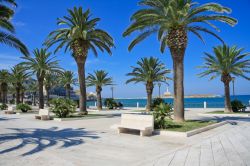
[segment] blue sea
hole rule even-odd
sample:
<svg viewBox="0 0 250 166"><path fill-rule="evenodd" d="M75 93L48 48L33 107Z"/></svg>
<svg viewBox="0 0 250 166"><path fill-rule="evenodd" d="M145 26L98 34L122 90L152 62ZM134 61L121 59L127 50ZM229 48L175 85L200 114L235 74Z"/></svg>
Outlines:
<svg viewBox="0 0 250 166"><path fill-rule="evenodd" d="M203 108L204 106L204 102L208 103L207 104L207 108L224 108L224 97L216 97L212 98L185 98L184 101L185 108ZM139 107L144 108L146 105L147 100L145 99L114 99L118 102L121 102L124 106L125 107L137 107L137 103L139 103ZM249 105L250 99L250 95L237 95L235 96L231 96L231 100L237 99L244 103L245 105ZM173 99L171 98L172 99L168 98L170 99L163 99L166 101L164 102L173 103ZM94 106L95 104L95 102L88 102L87 106Z"/></svg>

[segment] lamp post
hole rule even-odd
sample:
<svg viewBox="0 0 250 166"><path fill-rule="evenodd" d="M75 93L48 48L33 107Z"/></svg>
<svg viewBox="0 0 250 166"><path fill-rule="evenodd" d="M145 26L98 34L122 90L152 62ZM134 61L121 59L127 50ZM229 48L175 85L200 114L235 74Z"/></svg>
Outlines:
<svg viewBox="0 0 250 166"><path fill-rule="evenodd" d="M235 77L232 77L233 90L233 95L235 98Z"/></svg>
<svg viewBox="0 0 250 166"><path fill-rule="evenodd" d="M114 97L114 86L111 86L112 100Z"/></svg>
<svg viewBox="0 0 250 166"><path fill-rule="evenodd" d="M161 98L161 83L158 83L159 91L159 98Z"/></svg>

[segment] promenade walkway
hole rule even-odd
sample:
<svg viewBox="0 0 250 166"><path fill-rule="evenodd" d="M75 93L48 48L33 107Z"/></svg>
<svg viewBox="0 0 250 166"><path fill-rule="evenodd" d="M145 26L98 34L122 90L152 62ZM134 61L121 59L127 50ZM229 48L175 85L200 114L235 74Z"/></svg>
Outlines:
<svg viewBox="0 0 250 166"><path fill-rule="evenodd" d="M230 165L234 166L243 165L250 165L250 118L228 118L232 123L194 136L189 138L181 138L160 136L144 137L140 137L136 135L126 134L119 135L114 131L110 129L111 125L119 123L120 117L92 119L75 121L60 122L50 121L38 121L34 119L34 115L4 115L0 112L0 165L7 166L13 165L32 166L36 165L47 166L61 166L82 165L86 166L105 165L111 166L114 165L124 166L131 165L177 165L175 166L184 165L210 165ZM195 117L196 112L187 111L187 117Z"/></svg>

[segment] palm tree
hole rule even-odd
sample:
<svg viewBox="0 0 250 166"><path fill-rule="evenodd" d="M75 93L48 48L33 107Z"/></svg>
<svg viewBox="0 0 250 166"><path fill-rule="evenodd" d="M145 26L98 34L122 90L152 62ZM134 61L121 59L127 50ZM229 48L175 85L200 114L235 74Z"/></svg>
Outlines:
<svg viewBox="0 0 250 166"><path fill-rule="evenodd" d="M244 48L239 48L236 46L230 46L232 47L225 45L222 46L218 46L213 48L213 53L214 55L207 53L205 53L206 57L204 58L205 62L206 63L202 66L201 66L205 71L199 74L202 77L206 76L211 75L210 80L212 80L220 76L220 78L224 85L225 95L225 112L232 112L232 109L230 99L230 83L232 80L232 75L236 76L237 77L242 77L250 81L250 77L245 76L246 73L250 73L250 59L244 59L248 57L250 53L243 53Z"/></svg>
<svg viewBox="0 0 250 166"><path fill-rule="evenodd" d="M90 72L87 78L87 86L94 86L96 87L97 99L97 108L98 110L102 110L102 99L101 95L102 89L103 86L112 85L113 83L112 77L109 77L107 72L103 70L96 70L98 71L94 71L94 74L90 74Z"/></svg>
<svg viewBox="0 0 250 166"><path fill-rule="evenodd" d="M11 72L10 79L16 91L16 104L18 104L22 101L20 101L21 97L21 92L24 88L24 83L29 77L29 73L27 73L26 74L25 69L21 64L17 64L19 65L15 65L12 69L11 67Z"/></svg>
<svg viewBox="0 0 250 166"><path fill-rule="evenodd" d="M29 56L23 57L22 58L26 61L22 63L26 68L26 69L31 70L31 73L36 75L38 81L39 93L39 108L42 109L44 108L44 92L43 94L44 81L46 74L50 72L60 72L61 70L61 69L58 64L58 61L53 59L55 58L53 57L51 57L51 53L47 52L47 50L42 48L43 49L36 49L33 51L34 57Z"/></svg>
<svg viewBox="0 0 250 166"><path fill-rule="evenodd" d="M60 76L61 70L60 73L52 73L50 72L46 73L44 83L44 85L47 97L47 106L50 106L50 102L49 104L50 98L50 90L60 84L59 83L58 81L60 80L56 79Z"/></svg>
<svg viewBox="0 0 250 166"><path fill-rule="evenodd" d="M65 71L62 75L60 79L60 82L65 89L66 91L66 97L70 99L71 98L70 93L71 89L71 85L77 85L77 81L79 81L74 77L74 73L71 71Z"/></svg>
<svg viewBox="0 0 250 166"><path fill-rule="evenodd" d="M17 49L21 51L24 55L29 55L28 50L24 44L18 39L14 36L15 32L15 28L14 27L10 21L14 14L14 12L11 6L12 6L16 7L17 5L15 2L15 0L0 0L0 43L3 44L4 44Z"/></svg>
<svg viewBox="0 0 250 166"><path fill-rule="evenodd" d="M138 83L140 82L145 83L146 87L147 97L147 105L146 110L149 111L151 110L152 98L153 91L154 87L154 83L159 82L164 82L168 79L171 79L165 76L169 73L172 72L164 67L166 66L161 62L160 62L158 58L151 57L149 58L142 58L140 62L139 60L137 63L138 66L137 67L133 67L132 66L133 70L132 72L127 74L127 76L131 76L132 78L127 81L126 83L135 82L133 83Z"/></svg>
<svg viewBox="0 0 250 166"><path fill-rule="evenodd" d="M167 46L169 48L173 60L174 78L174 111L175 121L184 121L184 88L183 84L184 76L184 57L188 42L188 34L191 32L204 42L200 32L204 32L214 36L222 41L220 37L203 25L207 25L212 27L219 31L219 29L210 21L217 21L226 23L232 26L236 24L237 20L226 15L223 14L230 13L231 9L222 6L216 3L208 3L200 5L192 0L142 0L138 3L144 7L131 16L132 23L124 33L123 36L128 36L134 32L139 32L139 35L133 40L129 46L129 50L133 50L133 47L151 35L156 33L158 35L158 39L161 43L160 49L163 54Z"/></svg>
<svg viewBox="0 0 250 166"><path fill-rule="evenodd" d="M74 58L77 64L80 89L80 111L87 113L86 104L86 95L85 72L85 65L88 54L91 49L95 56L98 56L97 48L103 52L106 51L111 55L112 54L111 49L114 45L113 39L108 33L103 30L96 28L97 24L100 20L100 18L91 18L90 10L83 11L82 7L77 8L75 6L73 10L68 10L69 15L59 19L57 23L58 25L62 25L66 26L50 33L49 38L45 44L49 47L56 43L60 43L59 44L55 51L56 52L64 46L65 46L65 51L70 50L72 51L72 55Z"/></svg>
<svg viewBox="0 0 250 166"><path fill-rule="evenodd" d="M6 70L0 70L0 95L1 95L0 97L3 104L6 104L7 102L8 86L8 82L10 77L10 73Z"/></svg>

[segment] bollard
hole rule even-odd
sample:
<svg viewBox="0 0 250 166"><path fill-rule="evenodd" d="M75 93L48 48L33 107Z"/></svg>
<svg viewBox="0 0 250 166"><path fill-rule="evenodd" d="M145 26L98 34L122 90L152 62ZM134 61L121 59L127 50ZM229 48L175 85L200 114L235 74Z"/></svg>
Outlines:
<svg viewBox="0 0 250 166"><path fill-rule="evenodd" d="M207 107L207 102L205 100L204 105L204 109L208 108Z"/></svg>
<svg viewBox="0 0 250 166"><path fill-rule="evenodd" d="M97 102L95 102L95 107L97 107Z"/></svg>
<svg viewBox="0 0 250 166"><path fill-rule="evenodd" d="M137 109L139 109L139 102L137 102Z"/></svg>

